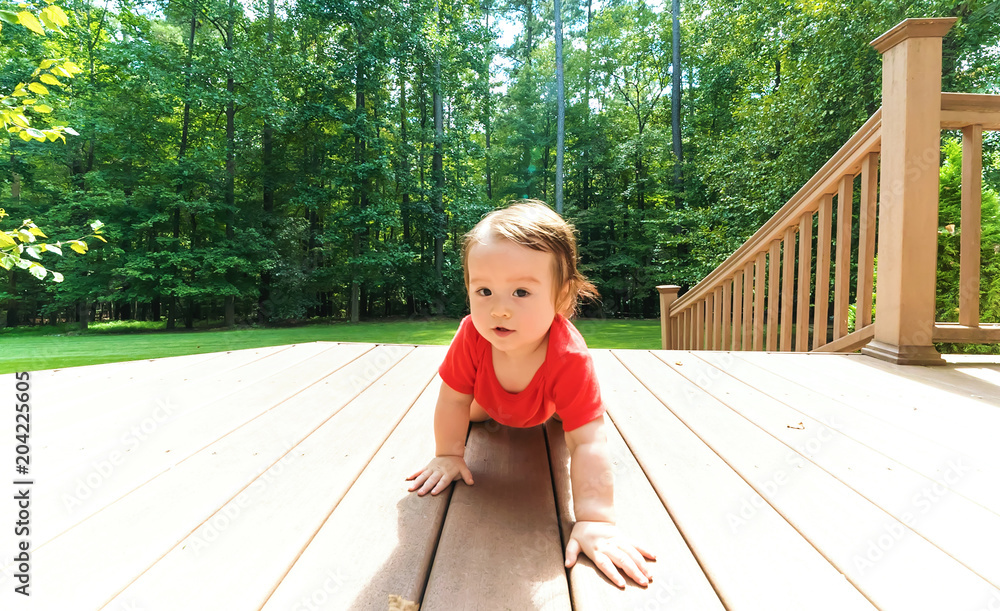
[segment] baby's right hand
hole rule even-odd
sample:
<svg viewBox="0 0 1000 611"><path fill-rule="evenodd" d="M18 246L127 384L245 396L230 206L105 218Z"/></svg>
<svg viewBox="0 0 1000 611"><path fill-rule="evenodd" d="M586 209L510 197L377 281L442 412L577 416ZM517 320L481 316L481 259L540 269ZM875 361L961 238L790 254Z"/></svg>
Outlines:
<svg viewBox="0 0 1000 611"><path fill-rule="evenodd" d="M463 457L457 456L440 456L435 458L423 469L408 477L407 481L415 480L408 490L412 493L415 489L420 497L429 492L434 496L446 489L452 482L462 479L469 485L473 485L472 473L466 464Z"/></svg>

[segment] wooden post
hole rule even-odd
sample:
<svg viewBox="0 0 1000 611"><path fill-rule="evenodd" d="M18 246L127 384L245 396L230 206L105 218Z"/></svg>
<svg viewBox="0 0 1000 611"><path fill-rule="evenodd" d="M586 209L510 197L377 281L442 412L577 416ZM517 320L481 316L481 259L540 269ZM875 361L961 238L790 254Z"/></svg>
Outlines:
<svg viewBox="0 0 1000 611"><path fill-rule="evenodd" d="M964 326L979 327L980 289L982 185L982 125L971 125L963 128L962 147L961 217L960 284L959 323Z"/></svg>
<svg viewBox="0 0 1000 611"><path fill-rule="evenodd" d="M660 297L661 329L661 345L663 350L672 349L672 330L670 322L670 309L672 304L677 298L681 287L674 285L661 285L657 287Z"/></svg>
<svg viewBox="0 0 1000 611"><path fill-rule="evenodd" d="M882 144L882 163L879 220L876 316L874 338L863 350L864 354L899 364L940 364L944 362L932 343L935 316L935 299L941 108L942 39L955 22L955 18L907 19L871 43L883 56Z"/></svg>

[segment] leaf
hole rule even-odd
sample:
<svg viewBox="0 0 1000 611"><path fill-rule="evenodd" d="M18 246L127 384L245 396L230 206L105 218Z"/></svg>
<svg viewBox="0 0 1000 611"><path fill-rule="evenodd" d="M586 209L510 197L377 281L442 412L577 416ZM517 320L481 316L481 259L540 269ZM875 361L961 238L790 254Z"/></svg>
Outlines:
<svg viewBox="0 0 1000 611"><path fill-rule="evenodd" d="M45 278L47 271L42 265L36 263L32 263L28 269L29 273L38 279L41 280Z"/></svg>
<svg viewBox="0 0 1000 611"><path fill-rule="evenodd" d="M29 226L29 232L36 236L46 238L49 237L45 235L40 228L33 224Z"/></svg>
<svg viewBox="0 0 1000 611"><path fill-rule="evenodd" d="M77 132L73 129L69 127L65 127L64 130L67 133L74 136L78 136L80 134Z"/></svg>
<svg viewBox="0 0 1000 611"><path fill-rule="evenodd" d="M62 251L60 247L52 244L46 244L46 251L55 253L56 254L62 256Z"/></svg>
<svg viewBox="0 0 1000 611"><path fill-rule="evenodd" d="M18 135L22 140L27 141L31 141L32 137L24 131L20 131Z"/></svg>
<svg viewBox="0 0 1000 611"><path fill-rule="evenodd" d="M43 14L48 13L50 19L60 27L63 27L69 25L68 15L58 6L53 4L45 8L42 12Z"/></svg>
<svg viewBox="0 0 1000 611"><path fill-rule="evenodd" d="M64 87L65 85L53 76L47 73L41 75L40 80L44 83L50 85Z"/></svg>
<svg viewBox="0 0 1000 611"><path fill-rule="evenodd" d="M41 258L41 254L38 249L29 246L25 250L26 253L33 258L40 260Z"/></svg>
<svg viewBox="0 0 1000 611"><path fill-rule="evenodd" d="M61 66L56 66L51 70L67 78L74 78L73 74L70 73Z"/></svg>
<svg viewBox="0 0 1000 611"><path fill-rule="evenodd" d="M49 69L52 65L56 63L56 60L50 59L44 59L40 64L38 69L41 70Z"/></svg>
<svg viewBox="0 0 1000 611"><path fill-rule="evenodd" d="M53 15L53 20L61 26L65 26L69 25L68 17L64 11L58 6L53 4L48 7Z"/></svg>
<svg viewBox="0 0 1000 611"><path fill-rule="evenodd" d="M103 242L103 243L107 243L107 240L100 235L96 235L96 233L93 237Z"/></svg>
<svg viewBox="0 0 1000 611"><path fill-rule="evenodd" d="M97 231L103 227L104 223L100 220L96 220L90 224L90 226L93 231Z"/></svg>
<svg viewBox="0 0 1000 611"><path fill-rule="evenodd" d="M0 21L15 25L19 23L18 17L16 12L4 10L0 10Z"/></svg>
<svg viewBox="0 0 1000 611"><path fill-rule="evenodd" d="M62 26L68 25L68 19L65 13L58 7L54 5L50 5L43 9L40 13L41 18L47 27L54 30L61 31Z"/></svg>
<svg viewBox="0 0 1000 611"><path fill-rule="evenodd" d="M30 127L30 123L25 115L17 114L18 115L13 115L12 120L13 123L21 127L26 128Z"/></svg>
<svg viewBox="0 0 1000 611"><path fill-rule="evenodd" d="M62 68L72 74L77 74L83 70L77 66L74 62L70 61L66 61L61 64Z"/></svg>
<svg viewBox="0 0 1000 611"><path fill-rule="evenodd" d="M48 89L41 84L37 82L32 82L26 87L31 91L39 95L46 95L49 93Z"/></svg>
<svg viewBox="0 0 1000 611"><path fill-rule="evenodd" d="M45 134L37 129L28 127L24 130L28 135L40 141L44 141L46 138Z"/></svg>
<svg viewBox="0 0 1000 611"><path fill-rule="evenodd" d="M6 232L0 232L0 248L5 248L17 245L16 243L10 235Z"/></svg>
<svg viewBox="0 0 1000 611"><path fill-rule="evenodd" d="M0 267L10 270L15 264L17 259L13 255L3 254L0 257Z"/></svg>
<svg viewBox="0 0 1000 611"><path fill-rule="evenodd" d="M64 278L62 274L58 272L52 271L51 272L52 276L54 277L51 279L55 282L63 282Z"/></svg>
<svg viewBox="0 0 1000 611"><path fill-rule="evenodd" d="M22 243L32 243L36 241L35 236L31 234L29 230L23 229L18 229L17 232L17 236Z"/></svg>
<svg viewBox="0 0 1000 611"><path fill-rule="evenodd" d="M87 251L87 247L85 243L78 240L74 240L69 242L71 249L80 254L85 254Z"/></svg>
<svg viewBox="0 0 1000 611"><path fill-rule="evenodd" d="M38 104L32 108L37 112L46 114L50 113L54 110L47 105L43 104Z"/></svg>
<svg viewBox="0 0 1000 611"><path fill-rule="evenodd" d="M20 24L32 31L40 35L44 35L45 33L40 22L38 20L33 14L28 11L20 11L17 15Z"/></svg>

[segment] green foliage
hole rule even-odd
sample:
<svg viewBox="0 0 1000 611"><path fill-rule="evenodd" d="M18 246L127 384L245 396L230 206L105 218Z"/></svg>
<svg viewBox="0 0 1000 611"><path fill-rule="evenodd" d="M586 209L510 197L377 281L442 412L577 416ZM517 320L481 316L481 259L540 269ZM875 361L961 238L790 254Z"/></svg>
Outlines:
<svg viewBox="0 0 1000 611"><path fill-rule="evenodd" d="M0 63L0 91L26 90L49 77L71 86L71 101L22 103L27 96L11 96L35 129L41 103L59 109L60 123L77 126L80 135L57 147L10 133L0 160L0 204L19 218L41 219L51 235L74 235L89 218L102 218L109 241L83 259L66 258L63 283L42 283L16 265L3 294L11 323L67 321L98 307L105 318L141 318L194 328L222 318L230 302L240 324L347 318L355 306L361 318L423 315L437 310L460 317L467 307L459 254L460 238L484 213L514 198L554 199L556 126L551 4L373 0L292 1L270 20L264 8L236 2L123 4L112 10L90 0L73 1L60 36L40 36L25 27L4 27ZM880 59L867 43L904 17L954 15L961 19L946 42L946 80L961 90L991 92L1000 86L995 52L1000 36L994 2L828 3L684 1L682 20L682 124L685 164L677 169L671 149L669 18L637 0L564 6L566 86L565 212L578 229L582 266L604 297L586 311L596 317L648 317L657 314L656 283L694 284L739 246L821 166L879 105ZM435 168L434 90L440 91L444 108L441 168ZM510 22L517 34L507 47L498 40L498 21ZM988 157L986 182L1000 180L1000 163ZM62 58L31 76L44 57ZM82 69L71 82L59 70L75 73L66 62ZM988 156L1000 142L987 138Z"/></svg>
<svg viewBox="0 0 1000 611"><path fill-rule="evenodd" d="M31 74L30 79L18 83L10 94L0 93L0 124L9 133L16 134L24 141L36 140L41 142L61 140L65 143L65 134L78 135L77 131L63 125L55 125L45 128L32 127L31 117L49 115L54 109L44 102L50 94L49 87L65 87L67 83L59 79L73 79L81 70L74 62L64 59L44 59ZM23 26L35 34L45 36L46 29L63 34L61 28L70 24L68 18L62 9L46 0L47 5L41 8L25 3L19 4L20 12L0 10L0 29L4 22Z"/></svg>
<svg viewBox="0 0 1000 611"><path fill-rule="evenodd" d="M27 259L41 260L42 254L48 252L62 256L62 247L67 246L79 254L85 254L89 248L84 239L92 237L106 243L101 234L102 221L95 221L90 224L92 234L76 239L51 243L37 241L38 237L47 238L41 229L29 219L25 219L20 226L12 230L0 230L0 267L9 270L16 268L25 270L38 280L44 280L50 273L54 282L63 282L64 277L61 273L47 269L40 263ZM0 208L0 222L8 215L4 209Z"/></svg>
<svg viewBox="0 0 1000 611"><path fill-rule="evenodd" d="M961 194L962 148L960 140L949 138L944 141L942 149L944 159L940 172L937 296L936 303L936 320L944 322L957 322L960 288L960 246L962 229L961 216ZM980 267L980 319L986 321L1000 321L1000 197L995 189L985 186L982 193L982 207Z"/></svg>

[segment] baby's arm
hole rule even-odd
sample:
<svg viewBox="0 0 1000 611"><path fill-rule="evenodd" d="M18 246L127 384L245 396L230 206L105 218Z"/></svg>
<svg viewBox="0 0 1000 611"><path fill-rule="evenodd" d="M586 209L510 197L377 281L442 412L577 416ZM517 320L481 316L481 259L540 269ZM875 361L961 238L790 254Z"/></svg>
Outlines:
<svg viewBox="0 0 1000 611"><path fill-rule="evenodd" d="M608 454L604 419L603 415L582 426L566 433L566 440L571 459L570 468L574 511L576 520L566 551L566 567L573 567L580 551L584 552L609 579L620 587L625 587L625 581L616 569L620 568L639 585L647 586L649 581L649 570L643 557L654 559L652 554L632 542L625 539L615 524L613 484L613 475Z"/></svg>
<svg viewBox="0 0 1000 611"><path fill-rule="evenodd" d="M435 413L434 422L436 445L436 457L425 467L406 479L415 481L408 490L412 493L415 489L421 497L428 492L435 495L446 489L453 482L461 478L469 485L474 484L471 472L464 461L465 443L469 426L471 404L474 396L457 392L442 381Z"/></svg>

